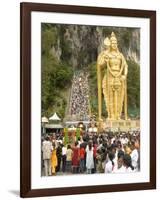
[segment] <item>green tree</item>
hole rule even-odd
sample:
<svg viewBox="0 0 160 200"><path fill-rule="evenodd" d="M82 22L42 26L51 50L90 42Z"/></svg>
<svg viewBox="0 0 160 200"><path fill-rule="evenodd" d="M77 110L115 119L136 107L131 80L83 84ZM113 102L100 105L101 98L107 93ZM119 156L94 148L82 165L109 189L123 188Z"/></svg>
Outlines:
<svg viewBox="0 0 160 200"><path fill-rule="evenodd" d="M58 29L54 26L51 25L53 24L42 24L42 62L41 60L42 66L42 73L41 75L42 79L42 83L41 87L42 91L42 115L50 116L52 113L56 111L59 115L59 116L63 118L65 113L66 103L66 96L64 93L70 86L73 73L71 66L70 66L64 62L60 61L55 57L51 51L52 47L57 45L57 39Z"/></svg>
<svg viewBox="0 0 160 200"><path fill-rule="evenodd" d="M128 107L129 115L134 116L136 116L140 114L139 111L140 113L140 66L138 64L131 60L127 60L128 66L128 70L127 85L128 103Z"/></svg>

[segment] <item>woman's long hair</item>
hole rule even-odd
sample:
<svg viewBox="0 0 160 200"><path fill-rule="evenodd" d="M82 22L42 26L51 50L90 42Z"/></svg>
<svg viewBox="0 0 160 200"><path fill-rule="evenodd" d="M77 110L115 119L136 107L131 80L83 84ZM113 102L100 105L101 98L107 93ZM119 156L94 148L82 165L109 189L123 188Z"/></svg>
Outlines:
<svg viewBox="0 0 160 200"><path fill-rule="evenodd" d="M92 150L92 143L91 142L87 145L89 146L89 150Z"/></svg>
<svg viewBox="0 0 160 200"><path fill-rule="evenodd" d="M112 163L112 167L114 167L114 163L113 160L115 156L114 153L110 152L108 155L109 158Z"/></svg>
<svg viewBox="0 0 160 200"><path fill-rule="evenodd" d="M125 154L123 158L123 159L125 166L130 167L131 167L132 170L134 170L134 167L132 165L131 156L129 154Z"/></svg>

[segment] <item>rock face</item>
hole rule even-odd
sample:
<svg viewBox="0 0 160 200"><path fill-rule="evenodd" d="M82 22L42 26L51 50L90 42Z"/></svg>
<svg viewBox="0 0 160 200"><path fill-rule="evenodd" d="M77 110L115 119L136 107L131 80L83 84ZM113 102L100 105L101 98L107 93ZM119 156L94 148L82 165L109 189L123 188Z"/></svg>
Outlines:
<svg viewBox="0 0 160 200"><path fill-rule="evenodd" d="M140 60L139 50L140 48L140 30L136 28L129 28L107 27L98 27L94 26L76 25L53 25L55 30L58 34L57 35L56 42L54 46L52 46L51 52L58 60L62 60L73 66L74 69L80 69L97 60L97 56L104 48L103 42L106 37L110 37L111 32L114 31L117 37L120 50L128 60L132 60L139 64Z"/></svg>

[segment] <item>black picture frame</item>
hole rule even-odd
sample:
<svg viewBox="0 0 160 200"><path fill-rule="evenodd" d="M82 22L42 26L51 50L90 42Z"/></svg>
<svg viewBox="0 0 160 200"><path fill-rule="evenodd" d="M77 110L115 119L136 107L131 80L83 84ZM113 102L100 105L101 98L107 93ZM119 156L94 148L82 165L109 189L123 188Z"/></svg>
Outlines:
<svg viewBox="0 0 160 200"><path fill-rule="evenodd" d="M20 103L21 101L20 108L20 130L21 134L20 149L21 154L20 159L20 197L39 197L44 196L67 195L76 194L109 192L124 191L139 190L156 189L156 11L140 10L109 8L66 5L51 4L29 3L20 3L20 14L21 36L20 40L21 45L20 47L21 51L20 68L21 66L20 75L20 97L21 95ZM101 15L130 17L147 18L150 20L150 182L125 184L103 185L89 186L71 187L43 189L31 189L31 121L31 11L46 12L73 13L78 14L84 14Z"/></svg>

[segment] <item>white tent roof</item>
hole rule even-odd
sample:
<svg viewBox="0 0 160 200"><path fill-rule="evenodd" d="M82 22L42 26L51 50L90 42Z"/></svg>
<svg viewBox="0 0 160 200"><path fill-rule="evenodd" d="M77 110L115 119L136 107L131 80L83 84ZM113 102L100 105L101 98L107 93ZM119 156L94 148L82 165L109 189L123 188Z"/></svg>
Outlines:
<svg viewBox="0 0 160 200"><path fill-rule="evenodd" d="M42 117L41 121L44 123L48 123L49 122L47 117L43 116L45 117Z"/></svg>
<svg viewBox="0 0 160 200"><path fill-rule="evenodd" d="M55 112L49 119L50 120L56 120L54 121L59 120L57 121L61 120Z"/></svg>

